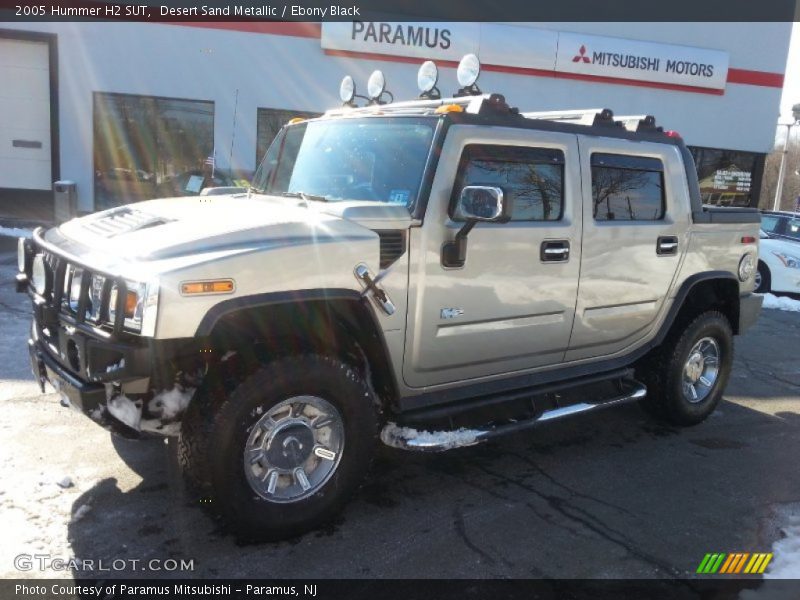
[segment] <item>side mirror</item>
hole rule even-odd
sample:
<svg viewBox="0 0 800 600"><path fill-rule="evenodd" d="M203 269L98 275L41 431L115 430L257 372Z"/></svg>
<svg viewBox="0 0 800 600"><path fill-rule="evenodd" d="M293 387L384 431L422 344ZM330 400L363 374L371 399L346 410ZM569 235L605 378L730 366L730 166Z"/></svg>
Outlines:
<svg viewBox="0 0 800 600"><path fill-rule="evenodd" d="M462 190L454 211L453 217L467 222L457 233L454 240L445 243L442 250L442 265L449 268L456 268L463 267L466 257L467 235L478 221L487 222L504 223L510 220L510 208L505 198L502 188L491 186L466 186Z"/></svg>
<svg viewBox="0 0 800 600"><path fill-rule="evenodd" d="M506 205L503 191L500 187L486 186L467 186L462 189L453 217L467 221L502 222L506 222L510 218L507 214Z"/></svg>

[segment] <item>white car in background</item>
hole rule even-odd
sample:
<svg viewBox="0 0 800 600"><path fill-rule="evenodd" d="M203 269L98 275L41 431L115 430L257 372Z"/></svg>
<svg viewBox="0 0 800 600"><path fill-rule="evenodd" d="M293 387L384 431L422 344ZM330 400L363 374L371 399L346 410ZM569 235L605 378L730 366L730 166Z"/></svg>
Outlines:
<svg viewBox="0 0 800 600"><path fill-rule="evenodd" d="M758 268L756 276L756 293L776 292L795 293L800 294L800 214L787 212L763 212L762 218Z"/></svg>

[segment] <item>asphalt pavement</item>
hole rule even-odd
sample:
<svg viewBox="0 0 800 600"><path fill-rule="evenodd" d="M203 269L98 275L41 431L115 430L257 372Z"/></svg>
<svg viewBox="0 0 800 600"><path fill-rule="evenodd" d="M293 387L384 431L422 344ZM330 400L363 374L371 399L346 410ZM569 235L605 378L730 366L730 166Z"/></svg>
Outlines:
<svg viewBox="0 0 800 600"><path fill-rule="evenodd" d="M3 541L0 547L0 575L7 577L72 577L75 572L21 565L19 555L43 554L55 558L77 558L126 566L103 575L144 576L345 578L467 577L674 578L692 576L706 552L769 552L800 513L800 364L800 314L764 309L757 325L737 341L735 367L725 398L711 418L698 426L680 430L653 421L634 405L551 425L476 447L428 456L381 448L369 481L336 521L315 532L280 543L238 545L184 488L171 444L160 441L134 442L115 439L77 412L61 407L55 393L41 394L30 375L25 344L29 322L27 298L14 292L11 282L16 266L11 244L0 244L0 499ZM191 561L191 570L164 571L167 559ZM161 561L162 571L146 570L151 558Z"/></svg>

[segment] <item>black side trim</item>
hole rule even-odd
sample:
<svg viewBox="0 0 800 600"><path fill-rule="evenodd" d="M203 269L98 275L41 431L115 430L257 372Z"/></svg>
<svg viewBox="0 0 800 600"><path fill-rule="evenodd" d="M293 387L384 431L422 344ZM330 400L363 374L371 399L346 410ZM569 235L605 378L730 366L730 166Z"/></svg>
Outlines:
<svg viewBox="0 0 800 600"><path fill-rule="evenodd" d="M653 339L635 350L627 356L568 367L540 373L528 374L495 381L477 383L451 389L424 393L399 399L399 412L406 412L454 402L459 402L491 395L516 391L523 391L545 385L612 371L630 366L654 348L661 344L669 331L686 299L694 286L701 282L718 279L738 280L734 274L726 271L710 271L696 274L686 279L677 292L673 303L659 331Z"/></svg>
<svg viewBox="0 0 800 600"><path fill-rule="evenodd" d="M213 306L204 317L195 332L195 336L206 336L210 335L218 321L225 315L244 309L307 301L353 300L358 301L362 299L361 294L353 290L333 288L327 289L300 290L288 292L276 292L257 294L228 299Z"/></svg>
<svg viewBox="0 0 800 600"><path fill-rule="evenodd" d="M760 224L761 220L761 215L757 208L704 206L701 211L692 211L692 218L694 223L739 223L744 224L749 223Z"/></svg>

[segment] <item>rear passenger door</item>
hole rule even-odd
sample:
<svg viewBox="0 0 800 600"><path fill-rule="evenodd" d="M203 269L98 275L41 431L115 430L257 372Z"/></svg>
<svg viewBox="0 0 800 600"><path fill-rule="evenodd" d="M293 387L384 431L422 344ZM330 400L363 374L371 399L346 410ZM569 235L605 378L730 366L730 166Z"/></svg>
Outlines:
<svg viewBox="0 0 800 600"><path fill-rule="evenodd" d="M575 360L623 353L648 337L657 323L686 245L689 213L686 179L678 149L673 145L598 138L579 137L583 197L583 243L580 278L575 321L566 360Z"/></svg>

